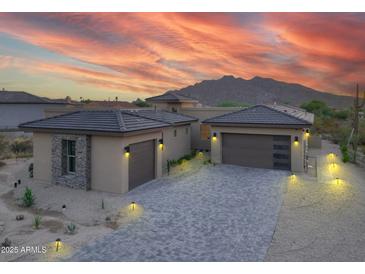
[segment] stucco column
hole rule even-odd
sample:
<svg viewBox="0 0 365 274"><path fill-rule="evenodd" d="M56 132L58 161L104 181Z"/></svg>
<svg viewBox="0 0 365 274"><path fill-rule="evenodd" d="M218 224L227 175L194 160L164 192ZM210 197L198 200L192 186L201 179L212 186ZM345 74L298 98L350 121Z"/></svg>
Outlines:
<svg viewBox="0 0 365 274"><path fill-rule="evenodd" d="M303 130L300 129L296 130L296 133L291 135L291 167L293 172L303 172L304 170L304 135ZM295 142L295 137L298 137L298 142Z"/></svg>
<svg viewBox="0 0 365 274"><path fill-rule="evenodd" d="M217 131L212 127L211 132L210 140L211 146L211 160L213 163L220 164L222 161L222 137L221 133ZM214 133L216 133L216 137L213 136Z"/></svg>

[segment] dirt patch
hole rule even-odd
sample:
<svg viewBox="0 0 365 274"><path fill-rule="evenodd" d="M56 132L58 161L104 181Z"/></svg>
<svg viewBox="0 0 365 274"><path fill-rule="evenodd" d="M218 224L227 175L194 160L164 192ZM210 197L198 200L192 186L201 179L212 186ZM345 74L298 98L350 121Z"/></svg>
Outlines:
<svg viewBox="0 0 365 274"><path fill-rule="evenodd" d="M38 208L35 205L31 207L26 207L22 206L20 198L16 198L14 194L14 190L12 190L0 196L0 198L5 204L8 208L9 210L24 211L31 214L51 217L64 218L64 216L61 212L57 212L57 211Z"/></svg>
<svg viewBox="0 0 365 274"><path fill-rule="evenodd" d="M52 219L50 220L46 220L42 222L43 227L47 228L50 232L54 233L61 232L64 230L64 226L63 222L56 220Z"/></svg>

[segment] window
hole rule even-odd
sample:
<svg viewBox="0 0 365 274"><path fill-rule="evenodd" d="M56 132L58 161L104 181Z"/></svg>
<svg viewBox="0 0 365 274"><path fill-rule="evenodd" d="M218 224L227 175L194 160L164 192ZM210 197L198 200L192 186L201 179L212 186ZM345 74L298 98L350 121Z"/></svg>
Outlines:
<svg viewBox="0 0 365 274"><path fill-rule="evenodd" d="M63 170L65 174L72 173L74 173L76 170L76 155L75 151L76 145L76 141L74 140L62 140L63 161L62 166L63 164Z"/></svg>
<svg viewBox="0 0 365 274"><path fill-rule="evenodd" d="M186 134L187 136L189 133L189 128L187 126L185 130Z"/></svg>
<svg viewBox="0 0 365 274"><path fill-rule="evenodd" d="M174 133L174 137L178 136L177 135L177 130L175 128Z"/></svg>

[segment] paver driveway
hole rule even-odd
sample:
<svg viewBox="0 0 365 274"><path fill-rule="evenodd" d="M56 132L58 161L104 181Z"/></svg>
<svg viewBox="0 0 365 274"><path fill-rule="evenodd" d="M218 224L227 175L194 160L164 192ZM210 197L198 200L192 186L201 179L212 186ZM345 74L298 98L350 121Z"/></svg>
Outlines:
<svg viewBox="0 0 365 274"><path fill-rule="evenodd" d="M183 177L165 177L151 182L135 189L122 197L127 202L134 200L144 208L143 214L135 220L121 227L114 232L76 252L70 260L77 261L262 261L271 242L282 200L282 183L288 174L283 171L247 168L227 165L217 165L203 168L196 173Z"/></svg>

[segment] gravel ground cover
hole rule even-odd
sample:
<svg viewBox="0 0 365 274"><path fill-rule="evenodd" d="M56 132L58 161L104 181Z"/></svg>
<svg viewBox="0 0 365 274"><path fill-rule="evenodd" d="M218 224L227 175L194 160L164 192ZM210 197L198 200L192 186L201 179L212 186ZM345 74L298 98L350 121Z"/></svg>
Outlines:
<svg viewBox="0 0 365 274"><path fill-rule="evenodd" d="M323 142L322 151L316 151L318 158L318 179L309 178L301 175L297 176L297 180L288 183L287 191L284 196L284 200L271 246L268 251L266 261L365 261L365 255L365 170L350 163L341 163L340 154L337 146L327 142ZM329 159L328 154L334 152L339 156L334 160ZM334 169L332 166L333 160L336 164ZM338 182L335 178L339 178Z"/></svg>

